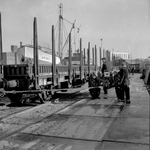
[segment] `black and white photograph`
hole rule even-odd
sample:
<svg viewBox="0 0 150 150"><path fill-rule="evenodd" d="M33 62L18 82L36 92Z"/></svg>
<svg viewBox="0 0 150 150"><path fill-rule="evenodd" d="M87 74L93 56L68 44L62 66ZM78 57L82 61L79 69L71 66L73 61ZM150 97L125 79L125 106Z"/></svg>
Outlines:
<svg viewBox="0 0 150 150"><path fill-rule="evenodd" d="M150 53L150 0L0 0L0 150L150 150Z"/></svg>

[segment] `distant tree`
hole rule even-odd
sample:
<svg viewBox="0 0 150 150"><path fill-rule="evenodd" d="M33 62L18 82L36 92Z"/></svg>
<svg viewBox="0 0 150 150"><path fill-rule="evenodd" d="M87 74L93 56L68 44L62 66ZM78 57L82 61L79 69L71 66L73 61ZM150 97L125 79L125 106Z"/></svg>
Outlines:
<svg viewBox="0 0 150 150"><path fill-rule="evenodd" d="M115 60L115 64L116 66L120 66L123 62L127 62L123 59L122 58Z"/></svg>

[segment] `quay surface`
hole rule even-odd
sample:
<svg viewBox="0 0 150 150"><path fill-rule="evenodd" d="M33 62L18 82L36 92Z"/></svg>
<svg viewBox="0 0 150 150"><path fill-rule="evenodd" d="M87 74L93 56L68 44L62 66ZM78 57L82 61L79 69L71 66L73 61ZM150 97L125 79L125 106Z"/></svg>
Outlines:
<svg viewBox="0 0 150 150"><path fill-rule="evenodd" d="M100 98L93 100L89 95L86 97L82 97L80 101L68 103L52 105L49 103L47 103L13 115L1 120L0 125L0 150L59 150L127 150L149 150L149 113L150 115L149 106L149 101L150 99L149 94L144 83L140 78L140 74L136 74L133 76L131 76L131 83L130 87L131 99L131 104L125 106L124 103L118 103L115 94L114 88L110 89L107 96L103 94L103 90L101 93Z"/></svg>

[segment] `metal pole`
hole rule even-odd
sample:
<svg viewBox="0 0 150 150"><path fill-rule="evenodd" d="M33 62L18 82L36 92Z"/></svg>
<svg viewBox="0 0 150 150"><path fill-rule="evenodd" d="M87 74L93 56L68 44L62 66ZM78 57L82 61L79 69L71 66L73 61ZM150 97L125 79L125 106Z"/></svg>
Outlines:
<svg viewBox="0 0 150 150"><path fill-rule="evenodd" d="M3 73L2 68L3 68L2 65L3 54L2 45L2 29L1 16L1 12L0 14L0 74L2 74Z"/></svg>
<svg viewBox="0 0 150 150"><path fill-rule="evenodd" d="M3 57L2 42L2 27L1 16L1 12L0 14L0 61L2 61ZM1 72L0 71L0 73L1 73Z"/></svg>
<svg viewBox="0 0 150 150"><path fill-rule="evenodd" d="M101 39L101 50L102 48L102 40L104 39Z"/></svg>
<svg viewBox="0 0 150 150"><path fill-rule="evenodd" d="M93 60L93 67L94 65L94 48L92 48L92 52Z"/></svg>
<svg viewBox="0 0 150 150"><path fill-rule="evenodd" d="M103 59L105 56L105 49L103 49Z"/></svg>
<svg viewBox="0 0 150 150"><path fill-rule="evenodd" d="M62 37L63 39L62 34L62 5L60 2L59 9L60 7L59 18L59 30L58 43L58 55L61 61L62 57L62 52L61 54L62 46Z"/></svg>
<svg viewBox="0 0 150 150"><path fill-rule="evenodd" d="M88 63L89 55L88 57L89 53L88 55L89 52L87 47L87 54L86 63L87 67L86 71L87 75L89 73L88 71L89 67L88 69Z"/></svg>
<svg viewBox="0 0 150 150"><path fill-rule="evenodd" d="M90 42L88 42L88 73L90 76Z"/></svg>
<svg viewBox="0 0 150 150"><path fill-rule="evenodd" d="M71 44L71 33L69 33L69 62L68 66L69 66L68 70L69 82L71 82L71 78L72 64L72 57Z"/></svg>
<svg viewBox="0 0 150 150"><path fill-rule="evenodd" d="M101 58L102 60L101 53L101 46L100 49L100 70L101 68Z"/></svg>
<svg viewBox="0 0 150 150"><path fill-rule="evenodd" d="M35 83L35 89L38 89L39 81L39 70L38 55L38 44L37 29L37 21L36 17L34 17L33 30L33 34L34 48L34 69Z"/></svg>
<svg viewBox="0 0 150 150"><path fill-rule="evenodd" d="M3 71L3 65L2 67L3 63L2 61L3 57L3 53L2 42L2 28L1 15L1 11L0 13L0 77L1 75L0 79L2 77Z"/></svg>
<svg viewBox="0 0 150 150"><path fill-rule="evenodd" d="M103 51L102 47L102 43L103 39L99 39L101 40L101 59L102 57L102 49ZM104 53L103 56L104 58ZM102 65L102 64L101 63L101 65ZM101 67L101 66L100 65L100 67Z"/></svg>
<svg viewBox="0 0 150 150"><path fill-rule="evenodd" d="M82 67L83 63L82 50L82 39L80 37L80 79L82 79Z"/></svg>
<svg viewBox="0 0 150 150"><path fill-rule="evenodd" d="M95 44L95 71L97 71L97 49Z"/></svg>
<svg viewBox="0 0 150 150"><path fill-rule="evenodd" d="M108 62L108 50L106 50L106 59Z"/></svg>
<svg viewBox="0 0 150 150"><path fill-rule="evenodd" d="M108 58L110 62L110 51L108 49Z"/></svg>
<svg viewBox="0 0 150 150"><path fill-rule="evenodd" d="M52 83L54 87L56 84L56 79L55 81L56 77L56 62L55 57L56 59L55 52L55 36L54 29L54 25L52 25Z"/></svg>
<svg viewBox="0 0 150 150"><path fill-rule="evenodd" d="M85 62L86 59L85 48L84 49L84 66L86 63L85 64L86 60Z"/></svg>
<svg viewBox="0 0 150 150"><path fill-rule="evenodd" d="M114 66L116 66L116 55L114 54L113 53L114 57Z"/></svg>
<svg viewBox="0 0 150 150"><path fill-rule="evenodd" d="M112 52L112 64L114 67L114 56Z"/></svg>

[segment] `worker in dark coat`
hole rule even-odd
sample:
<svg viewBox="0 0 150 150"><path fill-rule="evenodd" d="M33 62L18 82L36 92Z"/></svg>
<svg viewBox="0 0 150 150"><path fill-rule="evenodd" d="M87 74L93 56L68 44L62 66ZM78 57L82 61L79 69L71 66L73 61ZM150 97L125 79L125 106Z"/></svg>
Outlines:
<svg viewBox="0 0 150 150"><path fill-rule="evenodd" d="M131 70L132 75L134 75L134 66Z"/></svg>
<svg viewBox="0 0 150 150"><path fill-rule="evenodd" d="M114 74L114 84L116 95L119 103L121 100L121 89L120 80L121 82L120 72L115 71Z"/></svg>
<svg viewBox="0 0 150 150"><path fill-rule="evenodd" d="M120 75L121 79L120 83L121 89L121 99L124 103L125 99L124 101L124 95L126 98L126 103L130 103L130 92L129 83L128 72L126 66L125 62L124 64L123 62L120 67Z"/></svg>
<svg viewBox="0 0 150 150"><path fill-rule="evenodd" d="M106 94L108 93L109 81L106 77L105 79L104 73L109 71L108 70L106 63L106 58L102 58L103 62L102 71L103 85L103 90L105 95Z"/></svg>
<svg viewBox="0 0 150 150"><path fill-rule="evenodd" d="M107 70L106 59L107 58L103 58L103 63L102 70L102 74L104 77L104 72Z"/></svg>

